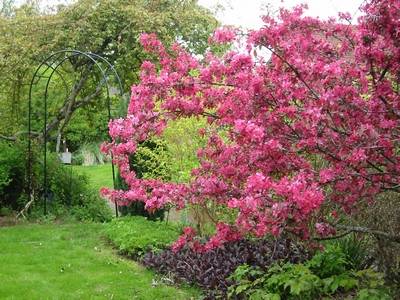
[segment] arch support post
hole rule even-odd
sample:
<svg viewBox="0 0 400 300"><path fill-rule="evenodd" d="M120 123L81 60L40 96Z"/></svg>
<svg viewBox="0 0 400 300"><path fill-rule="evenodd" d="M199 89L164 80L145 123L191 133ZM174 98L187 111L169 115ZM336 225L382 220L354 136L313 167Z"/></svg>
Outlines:
<svg viewBox="0 0 400 300"><path fill-rule="evenodd" d="M105 87L106 97L107 116L109 121L113 118L112 114L110 94L110 88L116 86L119 90L119 96L123 98L123 90L122 83L118 74L113 66L108 60L103 57L93 53L76 50L61 50L50 55L39 64L35 71L30 83L28 103L28 135L27 158L27 192L29 196L29 203L32 203L34 198L33 171L33 142L35 139L41 141L43 153L43 179L42 177L43 188L42 192L43 210L45 216L48 212L48 203L50 195L49 184L47 158L47 145L51 128L48 115L49 93L49 87L55 73L59 76L67 92L68 86L60 71L61 66L65 63L71 63L73 72L77 72L72 62L79 60L88 66L88 72L94 72L96 69L100 74L99 86L101 90ZM40 86L38 83L45 79L44 91L41 97L42 101L42 112L43 120L42 129L39 134L34 134L32 127L32 101L34 88ZM113 185L114 190L116 185L115 168L112 156L112 168L111 166ZM112 87L110 84L110 74L116 81ZM118 216L118 206L115 202L115 212L117 218ZM55 120L61 122L63 119Z"/></svg>

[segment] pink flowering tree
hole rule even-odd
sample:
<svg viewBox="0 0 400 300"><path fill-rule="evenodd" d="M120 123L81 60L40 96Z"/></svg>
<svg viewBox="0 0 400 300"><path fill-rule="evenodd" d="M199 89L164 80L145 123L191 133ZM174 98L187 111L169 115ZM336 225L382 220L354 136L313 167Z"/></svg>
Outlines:
<svg viewBox="0 0 400 300"><path fill-rule="evenodd" d="M188 228L175 244L175 250L188 243L201 251L213 248L246 235L261 237L289 232L305 239L316 236L332 236L340 228L335 220L340 213L355 213L358 204L376 201L376 196L387 191L400 192L400 100L399 95L400 73L400 2L396 0L369 0L361 7L363 15L353 26L347 23L349 16L342 13L340 21L333 19L325 21L302 15L304 7L298 7L291 11L282 9L277 18L265 16L263 28L248 33L246 52L228 51L222 58L208 52L203 58L194 57L178 44L166 50L153 34L143 34L140 41L145 49L159 57L157 62L145 61L142 66L140 83L133 86L127 117L109 122L110 134L113 141L103 146L104 151L112 153L122 175L129 187L129 191L103 190L104 194L120 205L128 204L133 201L143 201L149 211L172 205L179 209L191 204L205 205L210 202L232 211L235 217L234 223L216 223L216 234L205 244L198 243L195 230ZM139 142L161 134L169 120L189 116L206 116L210 126L198 132L208 136L208 146L197 151L201 166L192 171L193 179L186 185L147 179L138 179L129 167L129 158ZM210 39L211 43L230 43L237 37L234 30L222 27ZM377 231L373 233L400 241L400 237ZM261 48L271 52L270 57L256 55ZM368 229L349 226L349 230L368 231Z"/></svg>

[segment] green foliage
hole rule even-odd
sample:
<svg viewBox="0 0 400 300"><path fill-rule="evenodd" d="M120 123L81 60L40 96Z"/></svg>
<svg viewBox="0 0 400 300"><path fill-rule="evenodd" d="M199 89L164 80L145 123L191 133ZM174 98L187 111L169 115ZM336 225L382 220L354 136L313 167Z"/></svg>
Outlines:
<svg viewBox="0 0 400 300"><path fill-rule="evenodd" d="M344 272L344 273L327 277L322 280L323 292L327 294L333 294L340 290L347 291L357 287L359 283L358 279L352 274L348 272Z"/></svg>
<svg viewBox="0 0 400 300"><path fill-rule="evenodd" d="M206 142L206 138L199 135L199 129L206 127L206 122L205 118L198 118L193 117L189 118L181 119L169 122L167 127L164 132L162 138L167 144L171 159L171 181L176 182L188 182L191 177L191 170L199 166L199 162L197 156L197 150L205 146Z"/></svg>
<svg viewBox="0 0 400 300"><path fill-rule="evenodd" d="M69 166L65 166L61 164L59 158L54 154L48 153L47 169L49 196L47 205L48 213L55 218L73 216L79 220L96 221L104 222L110 220L112 216L111 211L104 199L100 198L99 193L88 186L88 180L86 176L78 174ZM25 189L27 185L26 179L27 167L26 153L27 149L24 143L16 142L10 143L4 142L0 142L0 207L8 207L6 209L21 210L28 200ZM31 207L31 218L37 218L43 214L43 165L42 158L35 147L33 147L33 162L32 160L33 180L32 186L35 197L35 201Z"/></svg>
<svg viewBox="0 0 400 300"><path fill-rule="evenodd" d="M0 217L6 216L10 216L12 214L12 210L8 207L0 207Z"/></svg>
<svg viewBox="0 0 400 300"><path fill-rule="evenodd" d="M276 294L280 294L282 298L296 297L304 299L312 299L315 297L316 293L320 287L320 281L318 277L311 272L309 268L301 264L293 264L287 263L282 266L276 265L269 269L269 277L264 284L266 289Z"/></svg>
<svg viewBox="0 0 400 300"><path fill-rule="evenodd" d="M278 262L273 265L266 271L246 265L243 265L237 268L230 278L235 284L229 287L228 294L230 298L239 297L247 299L318 299L324 296L333 297L338 295L345 296L349 296L345 299L392 299L387 288L385 286L383 275L371 269L358 270L352 270L351 266L345 258L346 256L342 249L336 245L331 244L325 251L319 252L308 261L303 264L298 264L286 263L282 265Z"/></svg>
<svg viewBox="0 0 400 300"><path fill-rule="evenodd" d="M139 145L135 154L130 157L130 166L135 172L138 178L149 179L159 179L167 181L170 179L170 167L169 163L170 159L169 153L167 150L167 144L161 140L154 139L150 140L146 140Z"/></svg>
<svg viewBox="0 0 400 300"><path fill-rule="evenodd" d="M344 258L346 262L346 268L355 270L359 270L367 268L371 265L370 250L369 248L370 246L368 238L364 236L359 236L355 234L351 234L347 236L333 241L332 240L331 244L335 245L341 249L344 254Z"/></svg>
<svg viewBox="0 0 400 300"><path fill-rule="evenodd" d="M91 221L102 222L109 221L112 217L111 211L105 200L99 196L99 191L90 188L87 176L79 173L75 172L72 166L65 166L61 164L58 158L55 154L49 154L47 171L49 179L49 187L50 195L47 206L49 215L50 214L57 218L64 217L71 215L79 220L86 221ZM40 215L42 211L42 207L38 202L34 208L35 211L34 216Z"/></svg>
<svg viewBox="0 0 400 300"><path fill-rule="evenodd" d="M104 156L99 149L99 141L104 141L108 140L108 118L107 107L98 104L96 107L88 107L75 111L68 125L64 131L63 137L68 143L68 147L70 152L90 150L90 152L94 153L96 159L101 163L104 161Z"/></svg>
<svg viewBox="0 0 400 300"><path fill-rule="evenodd" d="M180 233L177 227L171 224L167 224L159 221L150 221L143 217L139 216L132 216L130 217L123 217L114 219L106 225L106 230L105 230L107 238L114 244L121 253L137 258L143 255L147 250L157 250L165 248L178 238Z"/></svg>
<svg viewBox="0 0 400 300"><path fill-rule="evenodd" d="M24 152L23 145L19 143L12 143L0 141L0 207L5 206L10 206L16 208L16 204L14 200L18 198L22 190L24 177L25 173L25 165Z"/></svg>
<svg viewBox="0 0 400 300"><path fill-rule="evenodd" d="M25 131L27 110L26 97L32 75L38 63L52 53L61 49L75 49L92 52L104 57L114 65L120 76L126 92L130 84L138 81L139 67L143 61L150 58L143 50L137 37L144 32L155 32L166 45L179 41L193 53L202 54L208 46L208 36L218 24L210 11L198 5L196 1L186 0L156 1L140 0L129 1L111 0L100 1L94 0L81 0L54 7L52 13L43 12L37 1L25 1L26 4L16 8L6 0L0 8L0 64L2 71L0 75L0 105L2 109L0 124L0 134L9 136L21 131ZM80 59L72 58L57 71L49 87L49 121L54 117L70 94L71 87L85 77L87 72L92 74L84 80L84 84L79 93L79 97L74 97L75 103L93 94L99 83L99 73L92 69L92 65ZM76 150L83 141L94 142L105 139L107 120L105 92L100 92L84 105L85 110L74 112L69 126L65 127L65 135L70 143L71 150ZM35 85L33 96L33 131L40 131L43 123L43 105L42 100L45 82L43 79ZM112 99L113 117L119 104ZM110 83L114 89L117 84L110 77ZM62 74L68 87L64 87L64 82L58 72Z"/></svg>
<svg viewBox="0 0 400 300"><path fill-rule="evenodd" d="M81 204L73 206L70 212L76 220L81 221L104 222L109 222L112 218L112 213L108 205L105 200L101 198L98 194L98 192L93 190L92 192L83 194L81 196Z"/></svg>
<svg viewBox="0 0 400 300"><path fill-rule="evenodd" d="M335 245L328 245L325 250L314 255L312 259L307 263L307 265L313 273L317 275L322 278L326 278L330 276L337 275L341 274L346 271L346 267L348 264L345 254L339 246Z"/></svg>
<svg viewBox="0 0 400 300"><path fill-rule="evenodd" d="M362 289L357 293L356 300L389 300L394 298L390 297L386 291L382 289L377 289L365 288L363 289Z"/></svg>

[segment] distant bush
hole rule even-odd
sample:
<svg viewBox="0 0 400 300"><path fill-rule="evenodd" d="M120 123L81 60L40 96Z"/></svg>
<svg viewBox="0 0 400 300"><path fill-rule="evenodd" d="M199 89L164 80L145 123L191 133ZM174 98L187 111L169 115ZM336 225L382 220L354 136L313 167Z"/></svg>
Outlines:
<svg viewBox="0 0 400 300"><path fill-rule="evenodd" d="M379 196L379 201L365 203L364 206L360 207L358 216L353 218L354 224L358 224L365 227L390 233L392 235L397 235L400 231L400 198L398 192L385 192ZM380 272L384 272L387 278L399 287L399 299L400 297L400 243L377 236L372 235L369 237L370 241L370 249L375 260L375 264Z"/></svg>
<svg viewBox="0 0 400 300"><path fill-rule="evenodd" d="M91 143L86 143L82 144L78 150L74 152L73 159L72 163L76 165L92 165L103 164L109 161L110 161L110 157L109 157L102 152L100 150L100 143L93 142Z"/></svg>
<svg viewBox="0 0 400 300"><path fill-rule="evenodd" d="M154 139L142 142L138 147L137 151L130 157L130 168L135 171L137 178L170 180L170 159L166 143L161 140ZM138 201L132 203L128 206L121 206L119 209L122 215L137 215L144 216L152 220L156 220L158 219L163 220L164 216L164 210L157 210L150 214L144 207L144 203ZM116 188L125 190L128 188L126 184L118 173L116 183Z"/></svg>
<svg viewBox="0 0 400 300"><path fill-rule="evenodd" d="M191 177L191 171L195 168L199 167L199 160L197 156L197 151L206 145L207 137L199 135L199 130L207 126L206 118L200 117L189 117L187 118L174 120L170 120L161 138L166 142L171 159L170 170L171 168L171 182L188 182Z"/></svg>
<svg viewBox="0 0 400 300"><path fill-rule="evenodd" d="M93 190L92 192L88 192L81 195L81 203L74 205L71 209L70 213L79 221L105 222L111 221L112 217L112 213L108 205L105 200L101 198L98 194L98 192Z"/></svg>
<svg viewBox="0 0 400 300"><path fill-rule="evenodd" d="M0 207L0 217L6 216L10 216L12 214L12 210L8 207Z"/></svg>
<svg viewBox="0 0 400 300"><path fill-rule="evenodd" d="M88 181L85 176L77 174L68 166L63 166L55 153L48 153L47 158L48 191L47 210L48 214L55 218L67 217L71 216L79 220L96 221L104 222L110 220L112 216L111 210L107 205L105 200L100 198L97 191L93 191L88 185ZM0 208L5 208L17 211L21 210L28 201L27 188L27 145L21 142L15 142L9 143L0 141ZM32 145L32 188L34 193L35 199L29 211L30 218L37 218L43 215L43 195L44 191L43 180L43 166L42 155L39 151L39 147Z"/></svg>
<svg viewBox="0 0 400 300"><path fill-rule="evenodd" d="M17 201L20 197L24 187L24 180L26 164L24 144L18 143L12 143L4 141L0 141L0 207L8 207L13 209L17 209L21 206Z"/></svg>
<svg viewBox="0 0 400 300"><path fill-rule="evenodd" d="M180 231L176 225L168 224L158 221L150 221L141 216L128 216L112 220L111 222L107 224L105 232L106 236L118 250L122 254L130 256L136 259L141 257L148 251L153 251L157 252L161 249L164 249L179 237Z"/></svg>

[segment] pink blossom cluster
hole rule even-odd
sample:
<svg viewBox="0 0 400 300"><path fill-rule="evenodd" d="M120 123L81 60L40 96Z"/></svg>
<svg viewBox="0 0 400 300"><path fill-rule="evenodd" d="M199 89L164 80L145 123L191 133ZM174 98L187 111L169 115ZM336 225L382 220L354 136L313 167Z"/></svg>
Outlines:
<svg viewBox="0 0 400 300"><path fill-rule="evenodd" d="M236 32L235 28L229 27L223 27L216 29L213 35L209 40L210 43L224 44L229 43L235 41L236 37Z"/></svg>
<svg viewBox="0 0 400 300"><path fill-rule="evenodd" d="M377 194L389 190L400 191L400 162L399 157L400 121L400 2L396 0L369 0L362 6L363 15L354 26L332 20L324 21L303 15L303 7L296 7L293 11L282 9L278 18L264 17L265 26L248 34L248 49L263 48L271 50L272 56L268 62L257 61L250 53L228 52L221 58L209 53L199 60L176 44L168 52L154 34L144 34L141 38L144 48L159 57L159 65L148 61L143 63L139 85L133 85L127 117L109 122L112 142L104 145L102 150L112 153L122 175L129 187L128 191L103 190L103 193L121 205L142 200L150 211L170 204L180 209L190 204L206 204L211 202L235 213L235 221L229 224L218 222L216 233L205 245L199 243L193 230L187 228L173 249L178 249L187 243L202 251L249 234L259 237L269 234L278 235L284 231L306 238L315 234L328 235L335 233L329 222L333 215L339 212L354 213L358 204L375 200ZM207 116L211 128L200 133L209 135L207 146L197 152L201 166L193 171L193 180L186 184L165 183L158 180L138 179L129 167L129 155L133 154L138 143L155 135L160 135L169 120L189 116ZM233 40L233 31L222 29L214 34L213 41L228 42Z"/></svg>

